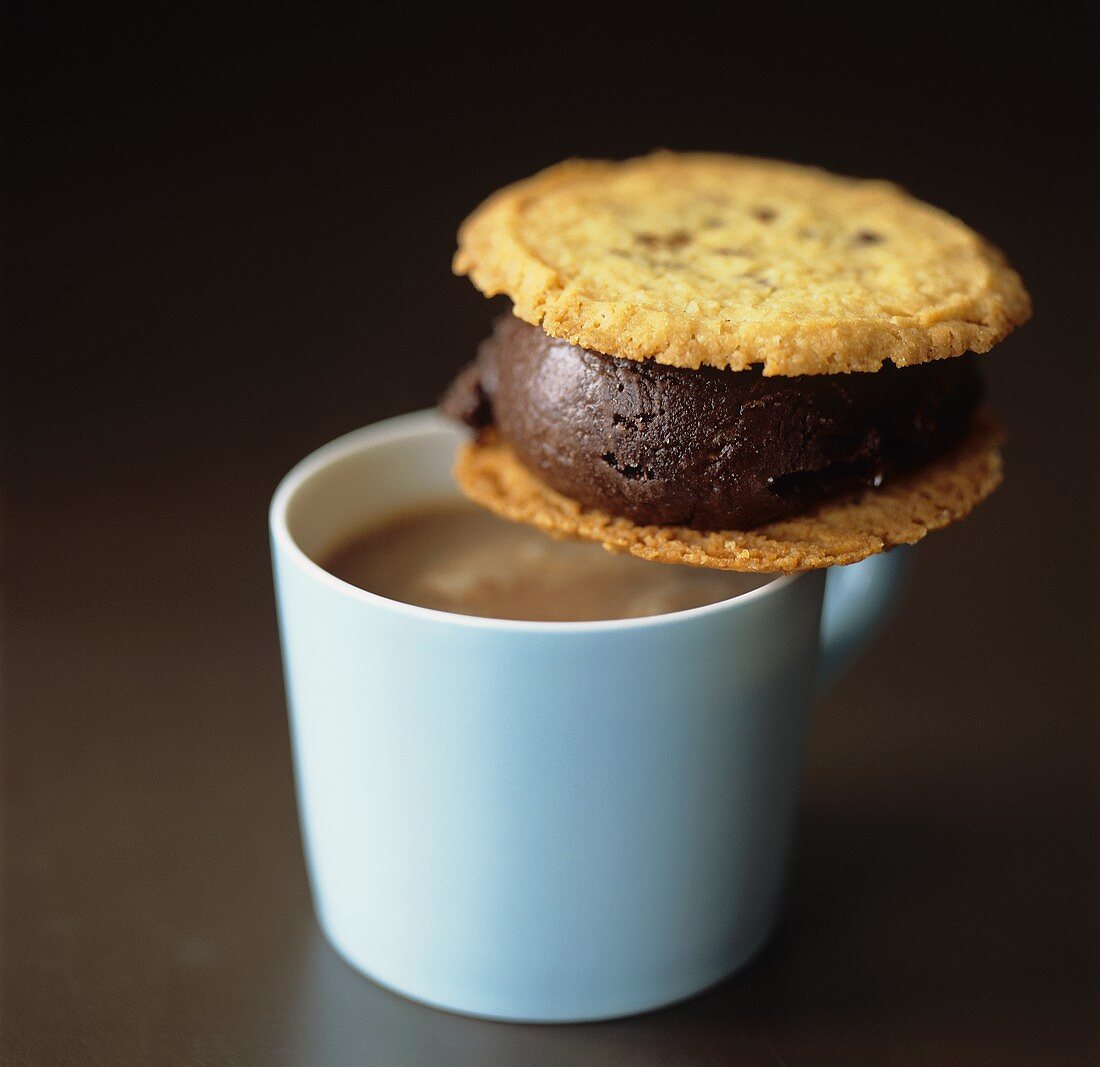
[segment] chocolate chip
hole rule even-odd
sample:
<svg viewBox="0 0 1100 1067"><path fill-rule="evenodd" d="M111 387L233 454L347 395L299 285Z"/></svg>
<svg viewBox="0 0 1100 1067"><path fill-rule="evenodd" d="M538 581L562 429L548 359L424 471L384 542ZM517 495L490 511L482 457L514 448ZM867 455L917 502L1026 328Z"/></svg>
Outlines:
<svg viewBox="0 0 1100 1067"><path fill-rule="evenodd" d="M748 250L738 247L730 247L725 246L712 249L715 254L723 256L748 256Z"/></svg>
<svg viewBox="0 0 1100 1067"><path fill-rule="evenodd" d="M765 223L771 223L777 216L777 211L773 208L764 206L751 209L751 214L758 220Z"/></svg>
<svg viewBox="0 0 1100 1067"><path fill-rule="evenodd" d="M865 229L857 232L855 239L855 243L868 245L880 243L885 239L880 233L872 230Z"/></svg>
<svg viewBox="0 0 1100 1067"><path fill-rule="evenodd" d="M635 240L647 248L664 247L671 249L676 249L688 244L693 240L691 234L685 230L678 230L666 235L660 235L649 233L639 233L634 235Z"/></svg>

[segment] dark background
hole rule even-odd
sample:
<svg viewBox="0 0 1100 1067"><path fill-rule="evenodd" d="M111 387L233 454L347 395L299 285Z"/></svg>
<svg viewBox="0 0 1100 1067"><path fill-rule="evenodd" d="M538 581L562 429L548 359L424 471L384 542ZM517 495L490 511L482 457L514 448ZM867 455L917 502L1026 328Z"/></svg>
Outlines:
<svg viewBox="0 0 1100 1067"><path fill-rule="evenodd" d="M1097 27L1090 6L900 8L743 10L515 7L492 16L424 8L404 20L311 9L252 18L188 5L186 14L5 6L3 405L4 602L2 1047L5 1063L603 1064L1097 1063L1097 512ZM459 1019L402 1001L348 970L323 943L312 921L298 842L265 534L265 507L278 478L307 451L354 427L430 403L487 329L490 307L448 269L457 222L490 190L568 155L625 156L658 147L723 149L814 162L845 173L891 177L970 222L1006 250L1035 295L1036 320L987 359L992 398L1012 430L1007 486L963 525L929 538L905 610L816 717L788 920L777 940L747 974L691 1003L640 1019L581 1027L527 1028Z"/></svg>

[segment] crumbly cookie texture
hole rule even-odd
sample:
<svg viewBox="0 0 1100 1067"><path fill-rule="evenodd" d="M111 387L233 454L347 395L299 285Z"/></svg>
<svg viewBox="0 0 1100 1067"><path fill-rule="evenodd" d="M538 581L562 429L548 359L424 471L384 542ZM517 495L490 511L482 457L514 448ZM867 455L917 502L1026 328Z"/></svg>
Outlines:
<svg viewBox="0 0 1100 1067"><path fill-rule="evenodd" d="M1003 430L992 416L982 411L967 438L946 455L883 486L829 502L797 516L746 531L707 532L675 527L643 526L580 505L545 486L517 460L506 443L489 436L461 447L454 474L468 498L507 519L529 523L557 538L596 541L612 552L625 552L652 561L748 572L793 572L853 563L898 545L915 543L931 531L963 518L1001 483Z"/></svg>
<svg viewBox="0 0 1100 1067"><path fill-rule="evenodd" d="M603 354L692 368L704 365L740 370L761 363L765 374L794 375L877 370L886 359L903 366L990 348L1030 317L1030 301L1021 281L999 251L955 218L913 198L892 183L842 178L815 168L738 156L661 152L623 162L570 160L498 191L462 224L454 266L488 296L507 294L517 315L554 336Z"/></svg>

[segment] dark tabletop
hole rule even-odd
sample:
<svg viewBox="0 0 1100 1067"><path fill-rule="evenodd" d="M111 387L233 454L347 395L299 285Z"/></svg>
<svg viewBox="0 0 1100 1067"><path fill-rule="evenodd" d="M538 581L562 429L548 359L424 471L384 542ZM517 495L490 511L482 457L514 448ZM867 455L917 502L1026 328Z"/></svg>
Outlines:
<svg viewBox="0 0 1100 1067"><path fill-rule="evenodd" d="M1094 27L1084 21L990 26L956 12L939 31L839 15L795 29L786 21L665 27L634 38L622 20L560 10L457 31L435 18L398 28L371 17L230 25L214 14L182 23L8 7L3 498L3 1062L107 1064L1081 1064L1098 1062L1096 392L1097 388ZM816 715L786 922L748 972L696 1000L643 1018L582 1026L529 1027L468 1020L409 1003L352 972L323 942L311 914L297 827L265 531L265 505L278 478L305 452L358 425L429 404L485 332L491 309L448 269L456 222L490 189L568 154L622 155L660 145L737 149L893 178L969 221L1006 249L1035 294L1036 320L987 359L992 400L1011 428L1008 483L966 523L928 538L904 610Z"/></svg>

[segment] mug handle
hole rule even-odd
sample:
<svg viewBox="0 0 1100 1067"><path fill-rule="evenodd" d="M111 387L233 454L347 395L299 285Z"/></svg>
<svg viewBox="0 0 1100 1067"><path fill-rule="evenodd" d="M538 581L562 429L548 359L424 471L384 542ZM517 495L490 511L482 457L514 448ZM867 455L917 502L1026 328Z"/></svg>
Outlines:
<svg viewBox="0 0 1100 1067"><path fill-rule="evenodd" d="M912 548L899 547L851 565L831 568L827 576L821 624L821 650L816 687L817 697L825 695L854 662L875 634L894 612L911 569Z"/></svg>

